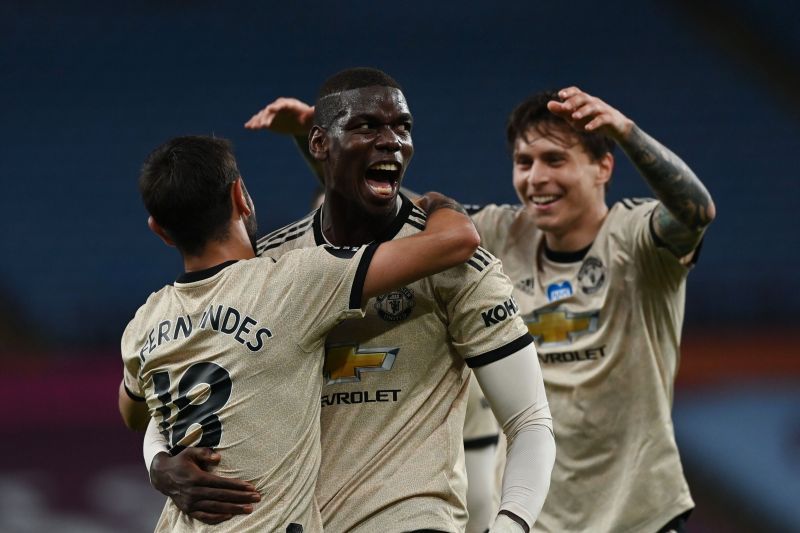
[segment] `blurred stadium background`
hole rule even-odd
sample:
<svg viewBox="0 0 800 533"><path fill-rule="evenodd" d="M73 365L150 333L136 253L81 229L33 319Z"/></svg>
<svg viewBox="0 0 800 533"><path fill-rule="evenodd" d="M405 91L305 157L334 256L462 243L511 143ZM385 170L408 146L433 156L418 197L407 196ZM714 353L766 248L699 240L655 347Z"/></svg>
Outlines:
<svg viewBox="0 0 800 533"><path fill-rule="evenodd" d="M676 388L675 426L698 509L690 522L690 532L800 531L800 300L797 155L800 151L800 3L788 0L683 0L599 2L435 2L214 2L208 1L70 2L1 0L0 9L0 95L3 105L0 144L2 262L0 266L0 443L0 532L131 532L152 530L163 498L149 487L140 456L140 436L125 431L115 409L121 368L117 341L127 321L151 291L173 280L181 268L178 256L149 234L135 184L139 165L151 148L177 134L214 134L232 139L264 232L304 214L315 183L287 138L245 131L241 125L267 102L286 94L312 101L320 81L341 68L363 64L383 68L403 83L415 120L416 157L405 179L411 189L439 189L469 203L514 202L510 163L504 143L504 120L514 105L531 91L575 84L615 105L692 165L715 197L719 214L706 239L699 264L689 280L682 363ZM624 158L619 156L610 200L650 193Z"/></svg>

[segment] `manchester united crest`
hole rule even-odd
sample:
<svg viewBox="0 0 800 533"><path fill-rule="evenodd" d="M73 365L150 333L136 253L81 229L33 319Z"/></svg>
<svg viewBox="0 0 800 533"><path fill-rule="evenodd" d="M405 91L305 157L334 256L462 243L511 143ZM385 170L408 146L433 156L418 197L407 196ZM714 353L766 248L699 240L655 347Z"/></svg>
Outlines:
<svg viewBox="0 0 800 533"><path fill-rule="evenodd" d="M409 317L415 305L413 291L406 287L399 289L377 297L374 306L380 317L385 321L394 322L403 320Z"/></svg>
<svg viewBox="0 0 800 533"><path fill-rule="evenodd" d="M577 278L582 290L585 294L593 294L601 288L605 280L605 268L602 262L598 259L594 257L587 257L584 261L579 271Z"/></svg>

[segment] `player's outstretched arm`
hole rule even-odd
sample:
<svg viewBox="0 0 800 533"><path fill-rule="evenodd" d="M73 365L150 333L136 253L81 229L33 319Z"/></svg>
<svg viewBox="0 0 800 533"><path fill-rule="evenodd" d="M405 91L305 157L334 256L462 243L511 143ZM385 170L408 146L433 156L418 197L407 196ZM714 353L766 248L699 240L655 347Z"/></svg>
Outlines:
<svg viewBox="0 0 800 533"><path fill-rule="evenodd" d="M531 343L511 355L486 365L472 368L476 377L498 421L501 425L508 441L499 514L489 533L504 533L527 532L531 530L540 512L549 489L551 473L555 458L555 443L552 431L552 420L546 398L541 371L535 346Z"/></svg>
<svg viewBox="0 0 800 533"><path fill-rule="evenodd" d="M382 243L377 249L370 263L364 285L362 303L373 297L466 262L473 255L480 243L480 237L465 210L456 201L438 193L429 192L416 202L428 215L425 230L415 235Z"/></svg>
<svg viewBox="0 0 800 533"><path fill-rule="evenodd" d="M151 484L158 490L170 498L179 509L191 517L207 524L218 524L237 515L252 513L253 504L260 501L260 496L253 485L244 481L217 476L208 472L210 468L218 464L221 456L209 448L188 447L173 457L167 451L167 444L154 421L150 420L144 441L144 456L149 468Z"/></svg>
<svg viewBox="0 0 800 533"><path fill-rule="evenodd" d="M308 135L313 124L314 112L314 107L298 99L289 97L279 97L250 118L245 124L245 128L253 130L265 129L277 133L292 136L301 154L316 177L322 182L322 165L310 155L308 148Z"/></svg>
<svg viewBox="0 0 800 533"><path fill-rule="evenodd" d="M121 381L119 386L118 401L119 410L125 424L130 430L145 432L150 417L148 408L146 402L142 401L135 401L130 397L125 389L124 382Z"/></svg>
<svg viewBox="0 0 800 533"><path fill-rule="evenodd" d="M664 146L640 129L633 121L599 98L587 94L576 87L569 87L558 92L563 102L549 101L548 109L566 120L578 131L598 131L614 139L631 160L661 203L653 214L653 227L656 234L677 257L684 257L696 248L706 228L715 217L715 205L707 189L685 162Z"/></svg>

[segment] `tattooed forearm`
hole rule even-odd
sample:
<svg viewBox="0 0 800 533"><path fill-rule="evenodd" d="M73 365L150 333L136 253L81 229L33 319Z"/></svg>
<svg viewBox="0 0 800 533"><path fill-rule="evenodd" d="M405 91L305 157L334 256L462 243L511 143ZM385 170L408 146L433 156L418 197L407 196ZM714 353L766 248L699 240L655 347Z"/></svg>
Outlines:
<svg viewBox="0 0 800 533"><path fill-rule="evenodd" d="M653 216L654 229L674 253L681 255L689 252L697 245L705 228L715 217L715 206L706 188L693 172L680 158L636 126L634 126L626 138L618 141L622 148L645 179L661 203Z"/></svg>

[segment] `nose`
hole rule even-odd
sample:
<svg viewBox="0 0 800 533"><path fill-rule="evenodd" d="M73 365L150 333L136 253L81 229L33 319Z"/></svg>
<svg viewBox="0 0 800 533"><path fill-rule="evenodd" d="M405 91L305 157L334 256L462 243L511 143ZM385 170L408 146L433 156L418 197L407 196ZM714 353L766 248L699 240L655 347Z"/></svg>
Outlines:
<svg viewBox="0 0 800 533"><path fill-rule="evenodd" d="M376 144L377 149L393 152L399 151L402 146L402 141L398 135L391 126L385 125L378 130L378 138Z"/></svg>
<svg viewBox="0 0 800 533"><path fill-rule="evenodd" d="M536 160L530 167L527 178L529 184L536 186L544 184L549 181L549 174L547 166Z"/></svg>

